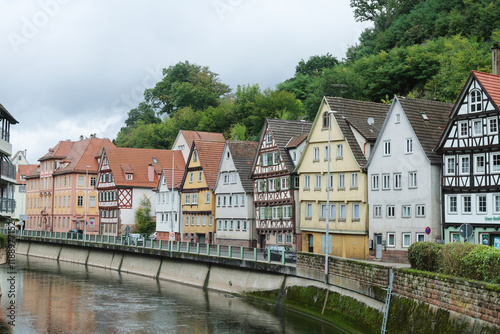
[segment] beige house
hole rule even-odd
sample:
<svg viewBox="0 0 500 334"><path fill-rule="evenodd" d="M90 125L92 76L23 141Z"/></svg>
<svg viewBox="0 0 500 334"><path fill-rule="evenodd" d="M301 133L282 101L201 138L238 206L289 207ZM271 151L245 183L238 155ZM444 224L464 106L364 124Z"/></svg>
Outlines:
<svg viewBox="0 0 500 334"><path fill-rule="evenodd" d="M351 100L340 98L325 97L320 106L307 140L305 149L296 169L300 179L299 197L301 209L300 225L302 233L302 250L317 253L324 253L326 246L326 224L328 220L331 254L336 256L368 259L368 212L366 163L384 120L389 106L383 104ZM328 168L328 155L332 157Z"/></svg>

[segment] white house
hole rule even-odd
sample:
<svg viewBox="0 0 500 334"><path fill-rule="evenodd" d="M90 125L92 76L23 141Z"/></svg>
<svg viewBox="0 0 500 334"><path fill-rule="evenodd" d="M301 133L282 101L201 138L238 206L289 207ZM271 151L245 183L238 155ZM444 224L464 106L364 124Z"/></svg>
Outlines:
<svg viewBox="0 0 500 334"><path fill-rule="evenodd" d="M249 141L226 141L219 167L219 172L216 184L214 188L214 192L216 199L216 211L215 216L217 227L217 244L250 247L255 247L256 243L255 222L253 204L253 183L249 176L254 158L257 151L258 143Z"/></svg>
<svg viewBox="0 0 500 334"><path fill-rule="evenodd" d="M395 97L383 124L375 124L371 126L382 127L367 165L369 181L368 199L369 205L369 231L372 244L371 256L396 261L406 257L408 248L413 242L441 240L440 180L440 156L433 150L447 121L447 116L453 105L446 103L416 99L401 98Z"/></svg>

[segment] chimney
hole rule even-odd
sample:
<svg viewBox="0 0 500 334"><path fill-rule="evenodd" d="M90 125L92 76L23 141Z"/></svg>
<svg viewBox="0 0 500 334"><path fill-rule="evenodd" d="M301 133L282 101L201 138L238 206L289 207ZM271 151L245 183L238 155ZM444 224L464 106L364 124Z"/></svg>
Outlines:
<svg viewBox="0 0 500 334"><path fill-rule="evenodd" d="M152 183L153 181L154 183L154 174L155 170L153 165L150 163L148 166L148 181Z"/></svg>
<svg viewBox="0 0 500 334"><path fill-rule="evenodd" d="M500 75L500 43L497 43L493 46L492 51L492 74L499 75Z"/></svg>

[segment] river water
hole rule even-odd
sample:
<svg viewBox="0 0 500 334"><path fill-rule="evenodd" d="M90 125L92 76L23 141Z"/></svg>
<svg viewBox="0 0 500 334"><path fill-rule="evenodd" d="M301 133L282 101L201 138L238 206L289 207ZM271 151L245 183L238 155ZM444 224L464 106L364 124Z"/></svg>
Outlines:
<svg viewBox="0 0 500 334"><path fill-rule="evenodd" d="M14 266L0 265L0 284L2 289L0 317L12 324L13 333L165 333L256 333L260 334L283 333L303 333L314 334L345 333L336 327L291 311L276 308L274 305L253 302L223 293L209 292L205 293L202 289L130 274L125 274L110 270L51 260L24 256L17 253Z"/></svg>

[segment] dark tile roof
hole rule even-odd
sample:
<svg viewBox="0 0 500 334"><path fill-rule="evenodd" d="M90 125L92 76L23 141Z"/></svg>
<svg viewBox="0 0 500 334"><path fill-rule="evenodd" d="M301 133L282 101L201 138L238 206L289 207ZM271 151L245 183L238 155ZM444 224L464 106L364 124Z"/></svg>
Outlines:
<svg viewBox="0 0 500 334"><path fill-rule="evenodd" d="M2 118L4 118L10 121L11 124L18 124L18 122L7 110L1 103L0 106L0 112L2 116Z"/></svg>
<svg viewBox="0 0 500 334"><path fill-rule="evenodd" d="M448 116L454 104L435 101L399 97L398 100L403 108L404 112L410 123L425 153L431 162L432 163L441 163L441 157L436 152L432 151L439 141L442 133L448 121ZM425 113L426 119L423 117L422 113Z"/></svg>
<svg viewBox="0 0 500 334"><path fill-rule="evenodd" d="M279 151L280 155L283 159L288 170L291 172L294 170L295 166L286 148L286 147L290 140L296 137L300 137L304 135L308 135L312 126L312 122L300 121L289 120L273 119L266 119L267 126L273 134L274 139ZM263 137L261 134L261 142Z"/></svg>
<svg viewBox="0 0 500 334"><path fill-rule="evenodd" d="M291 138L289 142L287 143L286 148L295 148L300 145L303 141L307 139L308 135L309 134L301 134L303 135L296 136Z"/></svg>
<svg viewBox="0 0 500 334"><path fill-rule="evenodd" d="M356 160L360 167L366 167L367 159L364 154L362 149L358 143L352 129L356 130L369 142L374 143L378 136L385 120L389 107L387 104L353 100L337 97L325 97L330 109L335 112L332 116L334 117Z"/></svg>
<svg viewBox="0 0 500 334"><path fill-rule="evenodd" d="M246 193L253 193L253 181L248 177L251 171L253 161L257 153L258 147L258 142L252 141L226 141L226 145L227 145L232 157L235 166L238 172L243 187Z"/></svg>

